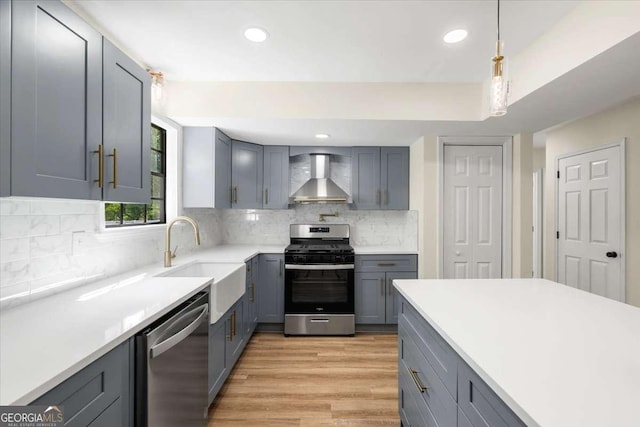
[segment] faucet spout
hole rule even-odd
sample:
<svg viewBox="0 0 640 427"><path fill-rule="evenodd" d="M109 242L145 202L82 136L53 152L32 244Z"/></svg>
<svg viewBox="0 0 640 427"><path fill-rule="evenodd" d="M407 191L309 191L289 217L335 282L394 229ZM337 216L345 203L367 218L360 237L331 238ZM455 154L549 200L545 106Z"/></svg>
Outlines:
<svg viewBox="0 0 640 427"><path fill-rule="evenodd" d="M195 241L197 245L200 245L200 236L199 227L196 221L191 218L184 216L178 216L168 223L166 227L165 234L165 241L164 264L165 267L171 267L171 260L174 256L171 252L170 235L172 226L177 222L186 222L190 224L194 229Z"/></svg>

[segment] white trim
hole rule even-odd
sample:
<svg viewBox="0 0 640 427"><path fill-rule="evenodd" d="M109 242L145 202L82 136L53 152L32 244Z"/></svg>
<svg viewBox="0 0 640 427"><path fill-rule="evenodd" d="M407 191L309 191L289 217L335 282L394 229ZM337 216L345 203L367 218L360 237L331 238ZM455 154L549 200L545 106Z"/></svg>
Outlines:
<svg viewBox="0 0 640 427"><path fill-rule="evenodd" d="M438 202L439 206L438 221L438 278L442 278L444 271L444 229L443 225L444 211L444 149L445 145L502 146L503 164L502 231L502 278L512 278L512 181L513 177L512 137L508 136L486 137L488 136L458 137L443 136L438 138Z"/></svg>
<svg viewBox="0 0 640 427"><path fill-rule="evenodd" d="M555 171L556 177L559 170L559 162L563 159L615 147L620 147L620 181L621 225L620 248L619 253L622 271L621 278L621 282L623 289L623 302L627 301L626 274L626 139L624 136L620 141L613 143L561 155L557 156L555 160ZM559 231L559 180L554 177L555 183L554 187L555 191L554 199L555 203L554 210L555 230ZM559 239L555 238L555 265L554 280L558 283L559 243Z"/></svg>
<svg viewBox="0 0 640 427"><path fill-rule="evenodd" d="M544 177L545 169L541 168L533 172L533 232L533 268L532 277L537 278L542 278L544 270L544 262L543 258L544 252L543 248L544 244L544 223L543 219L544 213Z"/></svg>

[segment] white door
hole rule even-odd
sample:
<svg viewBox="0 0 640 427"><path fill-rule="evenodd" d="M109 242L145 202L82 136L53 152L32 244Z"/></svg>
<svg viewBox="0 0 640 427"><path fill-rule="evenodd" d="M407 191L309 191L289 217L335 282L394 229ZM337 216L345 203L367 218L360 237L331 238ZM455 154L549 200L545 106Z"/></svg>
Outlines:
<svg viewBox="0 0 640 427"><path fill-rule="evenodd" d="M444 225L443 242L444 278L502 278L502 146L464 146L444 145Z"/></svg>
<svg viewBox="0 0 640 427"><path fill-rule="evenodd" d="M623 228L621 181L621 146L616 146L558 159L558 212L557 279L561 283L620 301L625 301L621 255L622 232Z"/></svg>

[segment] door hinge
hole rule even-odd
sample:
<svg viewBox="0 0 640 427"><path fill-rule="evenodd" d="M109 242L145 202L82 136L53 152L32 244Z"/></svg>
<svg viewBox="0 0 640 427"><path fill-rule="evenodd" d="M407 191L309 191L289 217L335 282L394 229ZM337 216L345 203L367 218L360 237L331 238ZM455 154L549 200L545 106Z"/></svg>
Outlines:
<svg viewBox="0 0 640 427"><path fill-rule="evenodd" d="M559 239L560 235L559 231L557 231L556 234L556 238Z"/></svg>
<svg viewBox="0 0 640 427"><path fill-rule="evenodd" d="M557 171L557 179L560 179L560 171Z"/></svg>

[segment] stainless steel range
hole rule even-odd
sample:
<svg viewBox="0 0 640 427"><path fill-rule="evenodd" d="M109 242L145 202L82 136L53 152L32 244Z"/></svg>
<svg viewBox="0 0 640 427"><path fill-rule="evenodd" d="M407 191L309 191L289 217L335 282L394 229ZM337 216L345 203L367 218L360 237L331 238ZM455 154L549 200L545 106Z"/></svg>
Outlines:
<svg viewBox="0 0 640 427"><path fill-rule="evenodd" d="M285 250L285 312L284 335L355 335L354 298L354 250L349 244L349 224L333 224L331 225L290 225L290 244Z"/></svg>

